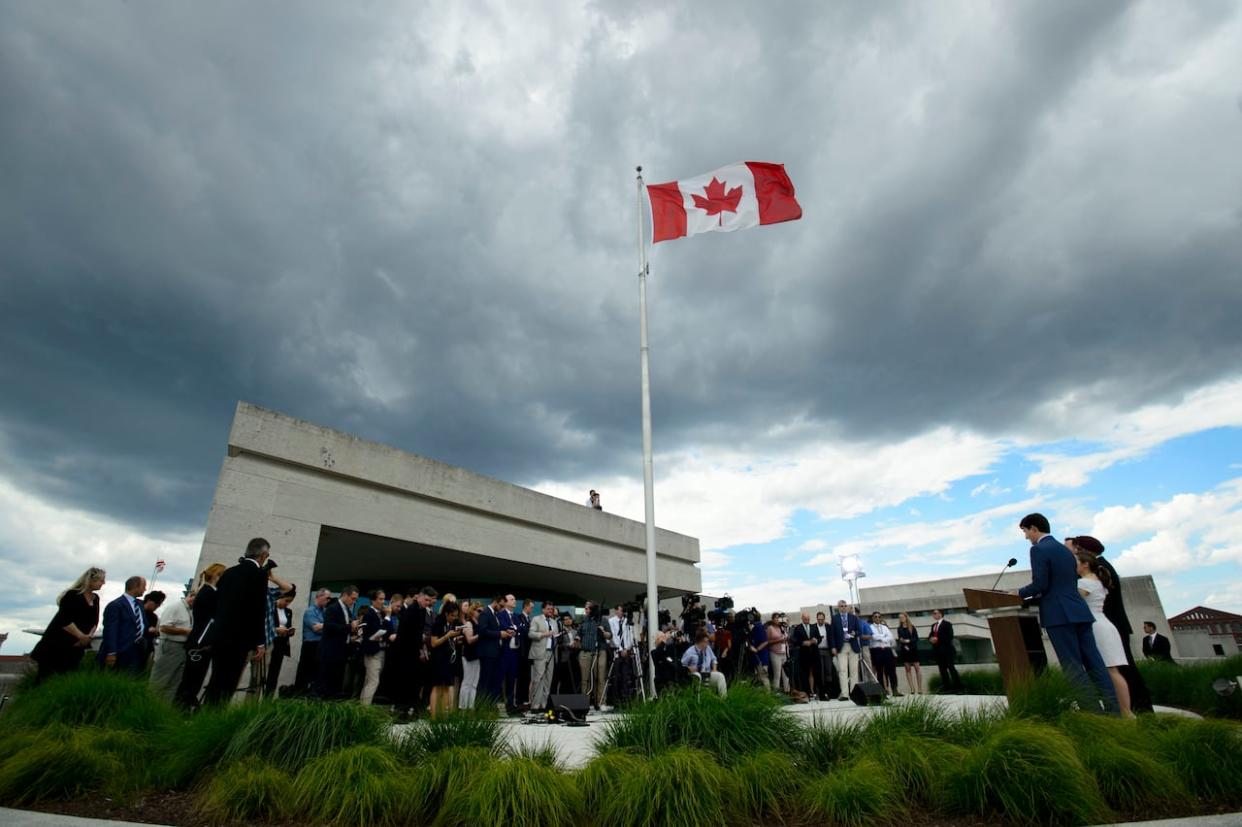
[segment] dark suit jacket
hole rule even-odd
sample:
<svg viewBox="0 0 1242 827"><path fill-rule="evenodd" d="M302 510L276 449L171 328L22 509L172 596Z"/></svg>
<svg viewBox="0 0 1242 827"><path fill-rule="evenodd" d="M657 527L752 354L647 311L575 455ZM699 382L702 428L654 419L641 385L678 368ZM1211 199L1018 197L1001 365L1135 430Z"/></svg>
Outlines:
<svg viewBox="0 0 1242 827"><path fill-rule="evenodd" d="M938 642L931 644L934 657L940 659L956 652L953 647L954 632L952 623L946 619L941 619L938 626L934 620L931 629L936 631L929 631L928 636L929 641L934 634Z"/></svg>
<svg viewBox="0 0 1242 827"><path fill-rule="evenodd" d="M845 632L847 631L855 635L849 642L852 651L861 652L861 643L859 639L860 629L858 616L852 613L843 615L837 612L832 619L832 638L831 647L841 652L846 644Z"/></svg>
<svg viewBox="0 0 1242 827"><path fill-rule="evenodd" d="M1156 633L1154 646L1152 645L1150 637L1145 635L1143 638L1142 649L1144 656L1160 660L1172 661L1170 640L1162 634Z"/></svg>
<svg viewBox="0 0 1242 827"><path fill-rule="evenodd" d="M266 627L268 612L267 588L268 574L252 561L247 559L224 571L217 584L218 600L214 621L208 639L214 648L227 647L242 650L247 650L266 645Z"/></svg>
<svg viewBox="0 0 1242 827"><path fill-rule="evenodd" d="M1045 535L1037 544L1031 547L1030 556L1033 582L1019 590L1019 595L1028 600L1039 599L1039 613L1041 626L1047 627L1081 623L1094 623L1094 617L1077 588L1078 577L1076 561L1073 554L1062 544L1050 535Z"/></svg>
<svg viewBox="0 0 1242 827"><path fill-rule="evenodd" d="M475 633L480 638L475 645L476 657L492 659L499 657L501 645L500 628L497 616L490 606L485 606L480 614Z"/></svg>
<svg viewBox="0 0 1242 827"><path fill-rule="evenodd" d="M207 644L207 635L210 626L214 625L214 618L218 603L218 593L214 586L204 584L197 592L192 610L192 628L186 644L192 648Z"/></svg>
<svg viewBox="0 0 1242 827"><path fill-rule="evenodd" d="M791 647L790 652L799 654L810 651L811 652L815 651L815 647L802 646L807 640L814 640L817 647L820 636L818 628L815 624L808 624L804 627L803 623L799 623L792 627Z"/></svg>
<svg viewBox="0 0 1242 827"><path fill-rule="evenodd" d="M384 619L373 606L368 606L362 615L360 624L362 641L361 639L360 650L363 655L372 655L378 653L382 648L381 641L372 640L373 635L384 628Z"/></svg>
<svg viewBox="0 0 1242 827"><path fill-rule="evenodd" d="M1106 618L1113 624L1124 639L1128 638L1133 632L1124 607L1120 579L1115 569L1102 555L1096 558L1101 566L1106 569L1110 577L1112 585L1107 591L1104 603L1103 612Z"/></svg>
<svg viewBox="0 0 1242 827"><path fill-rule="evenodd" d="M319 649L319 657L322 662L337 664L346 662L348 643L350 636L350 619L339 599L330 601L324 609L324 618Z"/></svg>
<svg viewBox="0 0 1242 827"><path fill-rule="evenodd" d="M98 656L100 664L109 655L115 655L119 664L123 664L128 658L144 658L146 653L145 637L141 640L137 639L137 629L136 616L131 599L127 594L122 594L106 605L103 615L103 631Z"/></svg>

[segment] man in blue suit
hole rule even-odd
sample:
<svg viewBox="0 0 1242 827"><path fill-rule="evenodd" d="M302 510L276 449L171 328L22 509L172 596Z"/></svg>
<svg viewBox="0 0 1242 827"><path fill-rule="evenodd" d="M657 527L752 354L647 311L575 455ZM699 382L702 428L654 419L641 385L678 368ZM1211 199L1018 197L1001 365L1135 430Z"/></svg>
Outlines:
<svg viewBox="0 0 1242 827"><path fill-rule="evenodd" d="M146 641L146 622L141 598L146 588L146 580L138 575L126 579L124 593L109 603L105 608L103 616L103 632L98 658L99 665L136 673L141 672L145 664L147 654Z"/></svg>
<svg viewBox="0 0 1242 827"><path fill-rule="evenodd" d="M476 632L479 638L476 644L476 653L479 663L479 675L477 695L479 705L483 707L494 705L501 694L501 678L500 663L502 647L507 643L509 632L501 630L498 616L505 604L505 596L498 596L493 599L492 603L481 611Z"/></svg>
<svg viewBox="0 0 1242 827"><path fill-rule="evenodd" d="M1040 624L1045 628L1066 677L1086 694L1090 694L1090 681L1094 682L1107 711L1118 710L1116 695L1095 641L1093 630L1094 617L1077 588L1077 564L1073 554L1063 545L1050 535L1050 523L1043 514L1033 513L1023 518L1019 525L1026 539L1031 542L1030 557L1033 582L1016 592L1026 601L1037 600L1039 604Z"/></svg>
<svg viewBox="0 0 1242 827"><path fill-rule="evenodd" d="M506 710L509 714L520 714L517 696L520 663L523 640L522 636L523 628L519 623L516 608L516 600L514 595L508 593L505 597L503 609L498 614L499 627L505 638L500 657L500 667L502 688L504 695Z"/></svg>
<svg viewBox="0 0 1242 827"><path fill-rule="evenodd" d="M836 667L840 694L837 700L848 701L848 695L859 678L859 666L862 654L862 640L869 638L871 629L856 615L854 607L842 600L838 602L837 611L832 620L832 633L831 646L836 662Z"/></svg>

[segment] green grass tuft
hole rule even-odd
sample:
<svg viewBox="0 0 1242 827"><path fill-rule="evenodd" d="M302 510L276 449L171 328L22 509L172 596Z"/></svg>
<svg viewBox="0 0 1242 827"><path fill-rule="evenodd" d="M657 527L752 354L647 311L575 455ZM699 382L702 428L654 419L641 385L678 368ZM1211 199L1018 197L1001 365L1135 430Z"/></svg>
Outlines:
<svg viewBox="0 0 1242 827"><path fill-rule="evenodd" d="M298 818L320 823L351 825L385 825L404 822L412 807L411 786L398 760L390 751L377 746L357 745L331 752L312 760L299 771L289 792L289 813Z"/></svg>
<svg viewBox="0 0 1242 827"><path fill-rule="evenodd" d="M595 813L608 801L620 795L620 787L623 780L641 772L645 763L644 759L631 752L620 750L614 750L597 754L576 775L576 782L584 797L587 813Z"/></svg>
<svg viewBox="0 0 1242 827"><path fill-rule="evenodd" d="M1099 709L1098 698L1072 684L1059 669L1049 668L1040 676L1021 682L1014 687L1009 698L1008 713L1011 717L1053 722L1065 713L1076 710L1091 712Z"/></svg>
<svg viewBox="0 0 1242 827"><path fill-rule="evenodd" d="M825 769L849 761L861 750L863 727L857 723L832 722L817 724L806 728L801 735L798 752L801 761L808 769Z"/></svg>
<svg viewBox="0 0 1242 827"><path fill-rule="evenodd" d="M248 757L213 774L196 797L200 813L206 821L213 824L246 823L275 819L282 813L283 803L288 796L291 780L286 773L254 757Z"/></svg>
<svg viewBox="0 0 1242 827"><path fill-rule="evenodd" d="M865 722L862 735L867 740L877 743L881 743L898 736L912 735L920 737L943 738L956 728L956 718L924 698L912 698L905 703L885 707Z"/></svg>
<svg viewBox="0 0 1242 827"><path fill-rule="evenodd" d="M476 747L499 753L500 728L501 724L494 714L483 714L470 710L460 710L443 717L420 720L411 724L400 738L399 751L406 763L422 763L431 755L445 750Z"/></svg>
<svg viewBox="0 0 1242 827"><path fill-rule="evenodd" d="M794 815L796 792L801 782L794 764L786 753L764 752L743 757L728 771L734 783L735 802L730 811L745 817L749 823L769 824L775 821L784 822Z"/></svg>
<svg viewBox="0 0 1242 827"><path fill-rule="evenodd" d="M903 802L894 784L882 766L872 759L865 758L840 767L801 786L800 806L814 823L823 823L845 827L859 827L892 820L903 810Z"/></svg>
<svg viewBox="0 0 1242 827"><path fill-rule="evenodd" d="M1160 727L1150 725L1146 728L1152 735L1155 751L1193 793L1214 802L1235 805L1242 803L1242 726L1230 721L1210 719L1178 719L1176 724L1167 723Z"/></svg>
<svg viewBox="0 0 1242 827"><path fill-rule="evenodd" d="M408 772L403 781L408 799L408 821L417 824L430 824L435 818L443 801L455 791L472 784L475 777L498 759L493 751L480 747L466 747L459 749L442 750Z"/></svg>
<svg viewBox="0 0 1242 827"><path fill-rule="evenodd" d="M732 779L711 755L701 750L680 747L660 753L642 763L638 772L623 776L619 781L616 794L603 802L592 814L598 827L664 827L668 825L694 825L698 827L713 827L724 824L729 816L727 799L733 796L720 794L728 789Z"/></svg>
<svg viewBox="0 0 1242 827"><path fill-rule="evenodd" d="M190 717L180 722L170 734L169 742L165 749L166 757L157 772L157 777L162 786L181 787L196 781L220 762L234 735L261 711L258 703L246 703L202 707Z"/></svg>
<svg viewBox="0 0 1242 827"><path fill-rule="evenodd" d="M898 789L903 790L905 795L916 801L931 807L937 806L942 798L947 768L958 764L965 758L966 752L965 748L933 738L910 735L896 735L875 743L866 750L866 756L876 761L881 766L886 777L893 779Z"/></svg>
<svg viewBox="0 0 1242 827"><path fill-rule="evenodd" d="M550 738L542 743L536 744L530 744L508 745L500 751L506 757L527 759L553 769L563 769L558 751Z"/></svg>
<svg viewBox="0 0 1242 827"><path fill-rule="evenodd" d="M472 774L468 783L453 787L446 797L435 822L438 827L472 827L476 825L504 825L508 827L556 827L582 822L584 812L582 795L570 776L531 758L518 756L487 763Z"/></svg>
<svg viewBox="0 0 1242 827"><path fill-rule="evenodd" d="M762 751L786 749L798 741L801 728L795 719L783 710L783 703L773 693L746 684L731 688L727 698L721 698L714 693L679 690L667 692L654 702L636 706L625 716L609 722L596 748L600 752L615 749L631 749L645 755L652 755L681 746L704 750L724 761L732 761L743 755Z"/></svg>
<svg viewBox="0 0 1242 827"><path fill-rule="evenodd" d="M1070 740L1051 726L1032 721L1010 720L997 724L988 739L969 750L959 764L949 768L945 784L945 802L949 811L1020 824L1058 823L1084 824L1108 820L1109 812L1092 777L1079 759Z"/></svg>
<svg viewBox="0 0 1242 827"><path fill-rule="evenodd" d="M144 773L135 769L135 764L145 760L147 743L135 733L103 730L91 727L76 728L52 726L37 733L14 753L7 756L0 768L0 802L11 804L26 804L71 798L88 793L105 790L114 795L127 795L145 783Z"/></svg>
<svg viewBox="0 0 1242 827"><path fill-rule="evenodd" d="M231 763L251 755L293 774L309 761L346 746L384 742L391 718L382 709L351 703L329 703L294 700L271 700L251 704L252 709L239 718L240 724L231 736L221 758Z"/></svg>
<svg viewBox="0 0 1242 827"><path fill-rule="evenodd" d="M106 727L149 733L163 732L172 728L181 718L170 704L152 692L146 680L125 674L91 669L82 669L51 678L39 686L28 689L16 696L4 716L5 726L15 729L36 729L55 724L71 726Z"/></svg>

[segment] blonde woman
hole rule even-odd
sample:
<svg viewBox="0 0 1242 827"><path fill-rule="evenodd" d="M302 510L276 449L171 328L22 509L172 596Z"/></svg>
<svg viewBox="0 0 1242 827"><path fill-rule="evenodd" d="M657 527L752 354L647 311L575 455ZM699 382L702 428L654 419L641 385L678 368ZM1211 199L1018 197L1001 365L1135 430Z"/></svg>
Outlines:
<svg viewBox="0 0 1242 827"><path fill-rule="evenodd" d="M215 615L218 602L218 594L215 587L218 580L227 568L223 563L213 563L200 573L195 589L196 595L192 611L192 627L185 644L186 652L186 662L175 698L178 705L188 709L197 705L198 697L210 663L210 647L207 635Z"/></svg>
<svg viewBox="0 0 1242 827"><path fill-rule="evenodd" d="M92 639L99 624L99 599L96 593L106 582L106 573L102 568L93 567L87 569L57 600L58 609L30 656L38 663L37 684L54 675L70 672L77 668L85 652L90 648Z"/></svg>
<svg viewBox="0 0 1242 827"><path fill-rule="evenodd" d="M898 659L903 665L910 694L922 694L922 686L921 669L918 650L919 637L918 632L906 612L900 612L897 633L897 651Z"/></svg>

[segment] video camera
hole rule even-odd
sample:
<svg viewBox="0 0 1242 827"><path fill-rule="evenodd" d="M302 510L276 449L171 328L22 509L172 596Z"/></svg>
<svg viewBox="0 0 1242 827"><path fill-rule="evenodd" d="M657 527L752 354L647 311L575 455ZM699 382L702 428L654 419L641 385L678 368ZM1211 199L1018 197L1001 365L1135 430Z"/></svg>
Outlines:
<svg viewBox="0 0 1242 827"><path fill-rule="evenodd" d="M706 622L706 613L701 604L701 596L697 594L690 594L681 596L682 608L681 617L684 622L683 625L687 628Z"/></svg>

